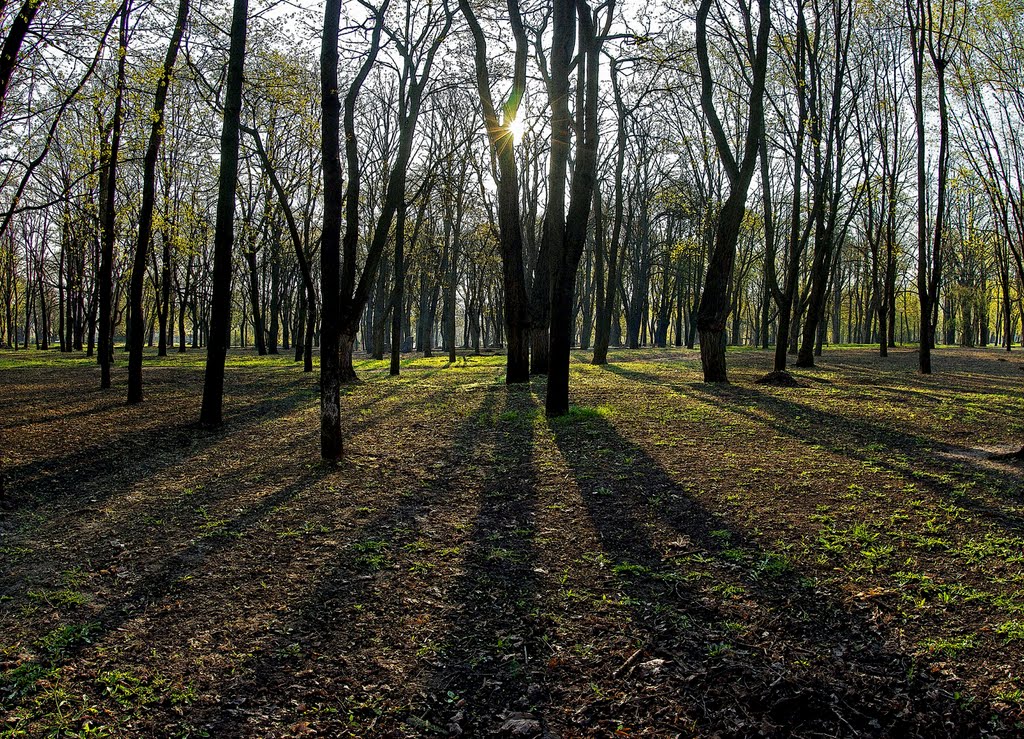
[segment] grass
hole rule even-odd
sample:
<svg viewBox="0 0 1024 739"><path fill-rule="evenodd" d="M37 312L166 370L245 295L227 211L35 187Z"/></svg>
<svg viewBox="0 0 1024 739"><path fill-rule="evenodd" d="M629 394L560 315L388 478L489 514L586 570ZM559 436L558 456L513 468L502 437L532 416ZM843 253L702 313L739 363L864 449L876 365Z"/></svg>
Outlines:
<svg viewBox="0 0 1024 739"><path fill-rule="evenodd" d="M897 735L944 736L951 722L965 733L1015 734L1024 718L1018 665L1024 660L1024 532L1019 468L986 462L986 449L1019 444L1024 406L1020 361L997 362L995 352L940 349L934 378L915 374L913 354L897 351L884 363L865 348L834 348L791 389L756 386L771 357L755 350L729 352L731 386L704 386L697 353L677 350L614 351L608 368L573 362L570 414L546 420L543 381L507 390L502 357L403 357L401 378L390 378L387 361L358 360L361 382L343 394L347 459L335 470L318 465L316 383L287 357L229 354L224 430L196 430L203 353L146 358L146 403L127 408L120 363L112 393L98 393L92 360L50 352L0 352L5 474L17 506L0 519L0 711L7 722L0 736L264 735L314 730L323 735L417 735L415 724L473 735L495 734L514 712L539 716L554 734L612 735L619 727L664 727L664 732L745 735L769 722L791 735L869 734L881 724ZM851 704L806 720L771 707L824 691Z"/></svg>

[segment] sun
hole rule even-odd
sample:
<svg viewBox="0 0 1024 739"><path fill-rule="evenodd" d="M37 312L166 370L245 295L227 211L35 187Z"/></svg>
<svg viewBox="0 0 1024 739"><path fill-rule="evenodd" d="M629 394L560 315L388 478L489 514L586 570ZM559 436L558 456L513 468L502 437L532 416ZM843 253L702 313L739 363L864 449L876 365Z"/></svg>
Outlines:
<svg viewBox="0 0 1024 739"><path fill-rule="evenodd" d="M514 143L517 145L522 142L525 132L525 121L521 118L514 118L507 124L509 132L511 133Z"/></svg>

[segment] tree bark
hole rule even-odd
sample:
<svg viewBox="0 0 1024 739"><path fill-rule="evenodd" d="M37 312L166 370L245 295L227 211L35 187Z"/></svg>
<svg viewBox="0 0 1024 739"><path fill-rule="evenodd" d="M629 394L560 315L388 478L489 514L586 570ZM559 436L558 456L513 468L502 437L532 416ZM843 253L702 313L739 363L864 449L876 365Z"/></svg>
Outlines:
<svg viewBox="0 0 1024 739"><path fill-rule="evenodd" d="M402 308L404 304L405 262L404 249L407 205L404 190L398 206L396 217L394 275L395 283L392 300L391 352L389 372L391 376L400 376L402 325Z"/></svg>
<svg viewBox="0 0 1024 739"><path fill-rule="evenodd" d="M569 211L564 225L562 240L551 253L552 262L549 366L545 409L548 416L562 416L569 411L569 371L575 301L576 276L584 248L596 177L598 141L598 87L600 46L591 9L586 0L576 0L575 8L579 23L580 77L577 94L583 97L577 111L582 112L583 120L578 122L577 153L571 189ZM552 81L556 79L556 59L560 65L564 62L565 90L568 90L568 66L573 44L573 0L556 0L554 17L551 73ZM555 117L562 115L569 121L568 110L558 111L552 100L553 132ZM568 159L567 145L563 155ZM555 153L553 135L552 158Z"/></svg>
<svg viewBox="0 0 1024 739"><path fill-rule="evenodd" d="M111 369L113 361L113 270L116 215L116 191L117 169L122 123L123 97L126 75L127 39L130 9L130 0L124 0L121 11L118 52L119 58L114 108L110 131L110 141L101 175L102 242L99 281L99 324L98 357L101 368L101 389L109 389L111 385Z"/></svg>
<svg viewBox="0 0 1024 739"><path fill-rule="evenodd" d="M769 0L757 0L760 16L755 48L750 50L753 66L751 89L747 104L747 128L741 160L737 161L713 100L713 81L707 46L707 19L713 0L701 0L697 15L696 49L701 78L701 105L714 137L717 152L729 178L730 192L720 213L715 235L714 247L709 259L703 294L697 312L697 328L700 334L700 350L705 382L728 382L725 352L726 346L726 323L732 302L730 294L731 278L740 226L744 212L747 192L758 160L759 142L763 132L763 112L769 38L770 34Z"/></svg>
<svg viewBox="0 0 1024 739"><path fill-rule="evenodd" d="M322 305L321 318L320 363L321 459L332 464L343 456L343 440L340 414L341 350L340 313L341 309L340 278L340 254L342 203L342 174L340 156L340 102L338 90L338 38L342 0L325 0L321 56L322 160L324 187L324 205L320 260Z"/></svg>
<svg viewBox="0 0 1024 739"><path fill-rule="evenodd" d="M42 4L42 0L25 0L13 21L0 53L0 116L3 112L3 108L13 71L17 64L21 46L28 32L30 26L39 8ZM127 4L122 6L122 15L127 16Z"/></svg>
<svg viewBox="0 0 1024 739"><path fill-rule="evenodd" d="M237 181L242 91L247 25L248 0L234 0L220 149L217 210L214 241L214 258L209 331L207 339L207 357L200 423L208 429L222 425L224 370L230 335L231 305L232 251L234 239L235 191Z"/></svg>
<svg viewBox="0 0 1024 739"><path fill-rule="evenodd" d="M144 316L143 297L148 254L152 237L152 228L156 194L156 164L164 134L164 113L169 86L189 11L189 0L179 0L177 15L173 32L166 53L160 78L157 84L152 112L149 138L143 162L143 189L139 215L139 226L130 283L129 300L132 319L129 326L128 404L135 404L143 401L142 372ZM161 320L161 336L166 337L166 315ZM164 293L169 297L169 280L165 277ZM165 257L169 262L169 245L165 250ZM166 345L161 355L166 355Z"/></svg>
<svg viewBox="0 0 1024 739"><path fill-rule="evenodd" d="M487 51L485 35L468 0L459 0L459 6L467 20L474 38L476 80L489 142L498 166L498 218L504 294L504 315L507 337L507 359L506 384L529 383L530 318L523 263L523 236L520 218L518 173L514 150L514 138L509 127L517 115L526 83L526 64L528 44L520 13L518 0L507 0L510 23L515 41L514 72L511 93L503 108L503 120L499 121L492 94L487 64Z"/></svg>

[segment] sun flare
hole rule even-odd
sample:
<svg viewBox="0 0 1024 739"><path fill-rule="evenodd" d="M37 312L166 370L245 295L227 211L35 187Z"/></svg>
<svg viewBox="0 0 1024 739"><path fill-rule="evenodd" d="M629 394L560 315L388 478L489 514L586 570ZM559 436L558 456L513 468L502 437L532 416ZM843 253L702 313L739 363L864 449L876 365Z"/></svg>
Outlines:
<svg viewBox="0 0 1024 739"><path fill-rule="evenodd" d="M508 124L508 129L512 136L514 143L518 145L522 142L525 132L525 124L522 118L513 118Z"/></svg>

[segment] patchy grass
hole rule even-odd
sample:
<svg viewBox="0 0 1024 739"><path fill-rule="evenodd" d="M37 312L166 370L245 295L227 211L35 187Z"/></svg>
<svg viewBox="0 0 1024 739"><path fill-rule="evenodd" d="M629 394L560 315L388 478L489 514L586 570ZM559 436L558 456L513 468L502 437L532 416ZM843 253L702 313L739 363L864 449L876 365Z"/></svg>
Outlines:
<svg viewBox="0 0 1024 739"><path fill-rule="evenodd" d="M771 357L754 350L730 352L731 386L703 385L698 354L682 350L617 351L606 368L573 362L571 412L560 420L543 418L543 379L526 388L506 388L502 356L404 357L400 378L388 377L388 363L363 359L356 364L363 380L343 393L347 459L336 471L317 463L317 381L286 358L230 353L223 431L197 429L204 356L197 352L145 360L146 403L126 407L122 367L110 392L98 392L98 370L90 359L39 352L0 352L1 449L11 508L0 516L0 736L498 735L512 714L530 715L556 735L1012 736L1024 732L1024 487L1019 466L988 461L986 451L1019 446L1024 435L1024 363L995 351L942 349L935 354L936 376L917 376L912 352L896 351L884 362L862 347L827 350L819 368L798 372L801 388L758 387Z"/></svg>

